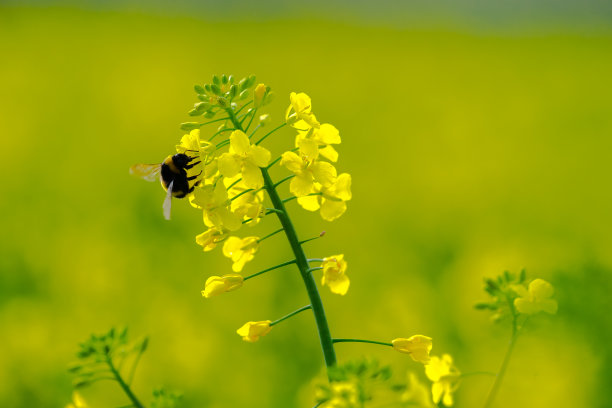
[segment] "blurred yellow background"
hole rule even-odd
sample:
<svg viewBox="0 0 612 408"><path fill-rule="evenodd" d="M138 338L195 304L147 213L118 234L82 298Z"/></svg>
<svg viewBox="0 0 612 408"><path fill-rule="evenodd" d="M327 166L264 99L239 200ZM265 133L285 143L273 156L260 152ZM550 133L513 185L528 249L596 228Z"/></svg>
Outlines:
<svg viewBox="0 0 612 408"><path fill-rule="evenodd" d="M248 345L234 331L248 320L275 319L307 303L298 272L287 267L253 280L236 292L205 301L199 294L208 275L229 272L230 262L219 251L203 254L193 237L205 230L199 212L175 199L171 223L161 217L162 188L128 177L128 166L138 162L159 162L172 151L182 134L178 127L195 100L193 84L208 82L213 74L255 75L277 93L269 109L275 124L282 120L291 90L309 93L318 119L336 125L343 139L338 170L353 175L353 199L345 216L331 224L291 203L289 209L302 239L327 230L325 238L306 245L310 258L345 253L352 285L345 298L321 290L333 336L388 340L420 333L434 337L434 354L451 353L462 372L499 369L510 329L490 322L487 314L473 309L473 303L486 299L481 279L526 267L529 277L542 277L557 287L558 315L533 318L519 341L495 407L611 407L611 345L612 193L612 32L605 28L552 26L498 30L439 23L402 27L397 24L304 17L256 19L246 16L230 22L172 13L45 7L1 6L0 11L0 131L2 146L0 269L0 407L62 407L70 400L71 377L66 370L81 340L115 326L128 326L132 336L149 335L152 339L136 376L135 391L148 403L152 387L164 385L184 392L185 407L312 407L311 383L323 364L313 319L307 312L279 325L264 340ZM369 354L393 366L399 378L412 369L423 378L422 368L405 356L372 345L337 344L340 362ZM245 275L291 258L289 247L280 235L265 242ZM489 377L466 377L456 395L457 407L481 407L492 381ZM115 385L100 383L82 392L94 408L128 404ZM274 157L293 146L293 133L286 129L265 141ZM271 216L252 231L262 235L278 227ZM277 167L273 175L279 180L285 173Z"/></svg>

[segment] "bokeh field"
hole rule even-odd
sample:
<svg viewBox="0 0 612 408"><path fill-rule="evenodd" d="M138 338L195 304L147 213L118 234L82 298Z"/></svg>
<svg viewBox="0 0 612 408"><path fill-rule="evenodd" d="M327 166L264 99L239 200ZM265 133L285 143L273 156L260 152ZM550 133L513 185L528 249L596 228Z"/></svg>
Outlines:
<svg viewBox="0 0 612 408"><path fill-rule="evenodd" d="M183 16L51 7L0 7L0 121L2 189L0 207L0 407L62 407L70 401L72 378L65 368L73 360L79 342L112 326L128 326L132 335L152 337L136 377L135 391L148 403L151 389L163 385L184 392L185 407L312 407L312 379L320 375L323 363L312 315L302 314L279 326L261 342L245 344L234 331L248 320L275 319L306 303L306 293L297 271L286 268L255 279L239 291L205 301L200 294L207 276L228 272L231 263L218 251L204 254L193 238L204 230L200 214L176 199L171 223L162 218L163 189L128 176L128 167L137 162L155 163L172 153L195 96L192 86L222 72L240 77L254 73L277 93L269 109L275 123L282 121L290 91L308 92L319 120L333 123L342 133L339 169L353 175L353 199L345 216L331 224L291 203L289 209L302 238L326 231L326 237L307 245L310 257L345 253L352 288L344 298L321 290L333 335L384 340L421 333L434 337L434 354L451 353L462 372L498 370L509 336L508 327L491 324L488 314L474 310L473 304L484 299L483 278L526 268L529 276L545 278L555 286L559 309L557 316L536 316L519 340L495 407L611 407L612 324L610 295L612 291L612 31L567 29L497 31L434 25L408 29L307 19L225 22ZM413 369L424 379L423 369L407 357L372 345L337 344L339 361L370 355L392 365L398 377ZM245 274L291 259L290 248L281 236L266 241ZM456 395L457 407L481 407L492 381L490 377L466 377ZM94 408L127 405L115 384L101 383L82 391ZM286 129L265 141L275 157L292 146L294 133ZM253 230L260 235L277 228L272 216ZM286 174L278 167L274 174L277 179Z"/></svg>

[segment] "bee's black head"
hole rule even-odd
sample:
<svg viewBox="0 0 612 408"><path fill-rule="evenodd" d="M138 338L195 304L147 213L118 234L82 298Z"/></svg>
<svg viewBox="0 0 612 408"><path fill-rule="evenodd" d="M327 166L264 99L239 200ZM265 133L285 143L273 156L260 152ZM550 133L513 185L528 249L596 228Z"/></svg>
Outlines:
<svg viewBox="0 0 612 408"><path fill-rule="evenodd" d="M184 168L189 162L193 160L193 158L187 155L182 153L178 153L178 154L173 155L172 159L174 164L179 168Z"/></svg>

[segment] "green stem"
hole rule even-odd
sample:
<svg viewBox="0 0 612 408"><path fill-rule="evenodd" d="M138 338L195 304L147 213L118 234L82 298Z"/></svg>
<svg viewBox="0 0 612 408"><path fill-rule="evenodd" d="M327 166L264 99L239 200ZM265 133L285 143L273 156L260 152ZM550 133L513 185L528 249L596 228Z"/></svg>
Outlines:
<svg viewBox="0 0 612 408"><path fill-rule="evenodd" d="M271 327L301 312L306 310L311 309L311 305L306 305L296 310L277 320L270 323Z"/></svg>
<svg viewBox="0 0 612 408"><path fill-rule="evenodd" d="M258 272L248 276L244 278L244 281L255 277L267 272L292 264L296 263L295 259L287 262L274 266Z"/></svg>
<svg viewBox="0 0 612 408"><path fill-rule="evenodd" d="M334 344L337 343L341 343L345 342L346 343L350 342L359 343L367 343L381 345L393 347L392 343L375 341L362 339L340 339L335 338L332 340Z"/></svg>
<svg viewBox="0 0 612 408"><path fill-rule="evenodd" d="M256 116L258 108L255 108L255 109L252 114L251 118L245 129L245 133L247 132L251 125L255 116ZM240 123L242 123L245 121L243 120L244 121Z"/></svg>
<svg viewBox="0 0 612 408"><path fill-rule="evenodd" d="M218 135L225 132L230 131L237 130L234 128L225 128L227 129L222 129L213 134L209 139L209 141L211 141Z"/></svg>
<svg viewBox="0 0 612 408"><path fill-rule="evenodd" d="M107 363L110 369L116 380L119 384L128 397L132 402L135 407L140 408L144 408L144 407L133 393L128 385L124 381L119 373L114 366L111 357L107 355Z"/></svg>
<svg viewBox="0 0 612 408"><path fill-rule="evenodd" d="M304 240L300 241L300 243L301 245L308 242L318 239L324 236L325 235L323 231L322 233L314 237Z"/></svg>
<svg viewBox="0 0 612 408"><path fill-rule="evenodd" d="M308 269L308 273L310 273L317 270L321 270L324 268L322 267L313 267Z"/></svg>
<svg viewBox="0 0 612 408"><path fill-rule="evenodd" d="M276 214L284 230L293 252L308 294L315 319L326 366L329 368L336 364L336 356L329 327L320 295L313 277L308 271L309 265L303 249L299 242L296 231L281 199L274 187L274 183L271 178L266 168L260 168L264 181L265 187L275 209L280 210ZM239 124L230 109L228 114L237 128Z"/></svg>
<svg viewBox="0 0 612 408"><path fill-rule="evenodd" d="M266 134L255 143L257 145L258 145L262 142L269 136L276 131L280 129L286 125L286 123L283 123Z"/></svg>
<svg viewBox="0 0 612 408"><path fill-rule="evenodd" d="M502 382L508 366L511 356L513 350L519 333L519 331L516 327L516 323L514 321L513 328L513 332L501 366L499 372L497 373L495 381L490 391L484 406L484 408L490 408L498 392Z"/></svg>
<svg viewBox="0 0 612 408"><path fill-rule="evenodd" d="M295 175L292 175L288 176L275 183L274 188L278 187L281 184L286 181L291 179L295 177Z"/></svg>
<svg viewBox="0 0 612 408"><path fill-rule="evenodd" d="M258 239L258 243L261 242L266 239L271 237L284 230L285 229L281 228L267 235L262 238Z"/></svg>

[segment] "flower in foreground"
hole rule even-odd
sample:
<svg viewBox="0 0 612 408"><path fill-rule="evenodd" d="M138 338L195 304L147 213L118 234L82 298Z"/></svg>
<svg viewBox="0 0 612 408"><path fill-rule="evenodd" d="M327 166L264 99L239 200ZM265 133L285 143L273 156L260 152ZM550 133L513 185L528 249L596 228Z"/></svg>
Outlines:
<svg viewBox="0 0 612 408"><path fill-rule="evenodd" d="M445 354L440 358L436 356L431 357L430 361L425 367L425 371L428 378L433 382L432 387L432 395L434 404L438 404L442 399L442 403L446 406L452 406L454 401L452 393L458 388L459 383L460 373L453 364L452 356Z"/></svg>
<svg viewBox="0 0 612 408"><path fill-rule="evenodd" d="M259 237L253 236L241 239L232 235L225 242L223 248L223 254L227 257L232 259L233 263L232 268L234 272L240 272L246 263L254 258L254 254L258 250L259 244Z"/></svg>
<svg viewBox="0 0 612 408"><path fill-rule="evenodd" d="M556 300L552 299L551 298L554 292L554 289L552 285L546 281L538 278L532 281L529 285L528 289L521 285L516 285L513 289L520 296L513 301L516 308L520 313L529 314L534 314L543 311L550 314L556 314L558 306Z"/></svg>
<svg viewBox="0 0 612 408"><path fill-rule="evenodd" d="M336 294L345 295L349 289L350 281L346 275L347 263L344 259L344 254L325 257L322 263L323 272L323 276L321 281L322 285L326 285L330 287L331 292Z"/></svg>
<svg viewBox="0 0 612 408"><path fill-rule="evenodd" d="M266 149L260 146L255 145L251 145L250 141L246 134L239 130L235 130L230 136L230 147L229 152L222 154L218 159L218 167L219 171L223 176L231 178L241 173L243 181L248 188L258 189L262 187L264 183L262 174L259 168L267 166L271 157L271 153Z"/></svg>
<svg viewBox="0 0 612 408"><path fill-rule="evenodd" d="M429 353L432 348L432 339L429 337L421 335L415 335L408 338L398 338L393 340L392 343L394 349L399 352L409 354L413 360L421 363L426 364L430 361Z"/></svg>
<svg viewBox="0 0 612 408"><path fill-rule="evenodd" d="M300 206L308 211L316 211L320 209L320 214L323 219L327 221L332 221L340 217L347 210L346 202L352 199L351 186L351 176L347 173L342 173L336 178L335 182L327 188L315 182L315 191L321 193L318 195L311 195L300 197L297 200Z"/></svg>
<svg viewBox="0 0 612 408"><path fill-rule="evenodd" d="M315 116L311 111L311 99L307 94L291 92L290 97L290 105L287 110L285 118L287 123L296 128L302 128L319 127L320 125Z"/></svg>
<svg viewBox="0 0 612 408"><path fill-rule="evenodd" d="M205 284L205 289L201 292L203 297L208 298L227 292L235 290L239 288L243 285L244 279L241 275L237 274L228 274L221 276L212 276L208 278Z"/></svg>
<svg viewBox="0 0 612 408"><path fill-rule="evenodd" d="M191 205L195 207L203 210L203 220L205 225L209 227L215 227L218 229L227 229L231 231L237 231L242 225L240 218L236 215L232 213L229 207L228 195L223 183L217 183L217 185L206 185L196 188L190 198Z"/></svg>
<svg viewBox="0 0 612 408"><path fill-rule="evenodd" d="M196 236L195 239L197 244L202 246L205 253L212 250L216 247L218 243L224 240L227 234L217 228L211 227L206 231Z"/></svg>
<svg viewBox="0 0 612 408"><path fill-rule="evenodd" d="M283 153L280 164L296 175L290 182L290 191L297 197L305 196L315 191L315 183L318 183L326 187L331 186L336 180L337 176L337 172L334 166L327 162L315 160L314 156L309 156L305 153L300 156L291 151Z"/></svg>
<svg viewBox="0 0 612 408"><path fill-rule="evenodd" d="M245 324L237 330L237 334L241 336L244 341L250 342L254 342L258 341L261 336L264 336L270 332L271 328L270 324L271 322L269 319L264 321L259 321L255 322L251 321Z"/></svg>

